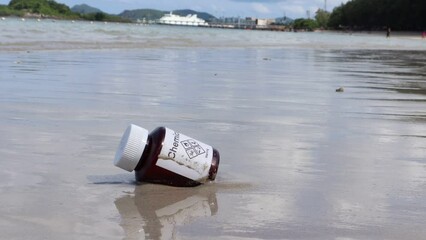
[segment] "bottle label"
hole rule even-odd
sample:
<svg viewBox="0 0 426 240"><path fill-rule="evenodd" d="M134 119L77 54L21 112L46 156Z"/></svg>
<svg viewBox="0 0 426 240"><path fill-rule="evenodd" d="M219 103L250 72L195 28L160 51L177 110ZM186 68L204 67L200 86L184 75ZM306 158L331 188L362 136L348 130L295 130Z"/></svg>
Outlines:
<svg viewBox="0 0 426 240"><path fill-rule="evenodd" d="M156 164L158 166L195 181L201 182L207 180L213 157L213 151L212 147L199 141L173 130L166 128L166 132L164 142Z"/></svg>

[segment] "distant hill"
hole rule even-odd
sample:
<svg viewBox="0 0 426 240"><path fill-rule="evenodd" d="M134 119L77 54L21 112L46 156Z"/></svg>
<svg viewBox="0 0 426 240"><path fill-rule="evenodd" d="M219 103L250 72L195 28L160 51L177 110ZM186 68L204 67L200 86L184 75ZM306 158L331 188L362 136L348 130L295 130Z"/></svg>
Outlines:
<svg viewBox="0 0 426 240"><path fill-rule="evenodd" d="M9 2L8 9L16 11L20 11L23 13L38 14L46 16L72 17L76 17L74 12L73 14L70 9L67 5L59 3L53 0L12 0Z"/></svg>
<svg viewBox="0 0 426 240"><path fill-rule="evenodd" d="M80 5L76 5L71 8L71 11L76 13L83 14L97 13L102 12L100 9L92 7L86 4L82 4Z"/></svg>
<svg viewBox="0 0 426 240"><path fill-rule="evenodd" d="M210 21L217 18L208 13L204 12L199 12L192 10L188 9L184 9L182 10L174 10L173 13L174 14L182 16L185 16L189 14L197 14L197 18L198 17L206 21Z"/></svg>
<svg viewBox="0 0 426 240"><path fill-rule="evenodd" d="M72 11L68 6L64 4L58 3L54 0L11 0L8 6L0 6L0 15L4 16L8 16L12 15L17 16L37 18L46 17L52 18L67 19L82 19L92 21L117 22L130 22L129 20L113 15L104 13L97 8L97 12L87 13L77 13ZM91 10L94 10L95 8L90 7Z"/></svg>
<svg viewBox="0 0 426 240"><path fill-rule="evenodd" d="M155 20L161 18L166 12L158 10L150 9L137 9L135 10L126 10L119 14L120 17L134 21L138 20L142 20L144 19L148 21L153 20Z"/></svg>
<svg viewBox="0 0 426 240"><path fill-rule="evenodd" d="M155 20L159 19L165 15L163 14L170 13L167 11L163 11L152 9L138 9L134 10L126 10L119 14L120 17L128 19L133 21L145 19L146 21ZM174 10L173 13L174 14L182 16L185 16L189 14L197 14L197 18L198 17L207 21L211 20L216 18L212 15L204 12L199 12L187 9L183 9L185 10Z"/></svg>
<svg viewBox="0 0 426 240"><path fill-rule="evenodd" d="M4 5L0 4L0 16L20 16L20 17L24 15L24 13L22 11L10 9L7 5Z"/></svg>

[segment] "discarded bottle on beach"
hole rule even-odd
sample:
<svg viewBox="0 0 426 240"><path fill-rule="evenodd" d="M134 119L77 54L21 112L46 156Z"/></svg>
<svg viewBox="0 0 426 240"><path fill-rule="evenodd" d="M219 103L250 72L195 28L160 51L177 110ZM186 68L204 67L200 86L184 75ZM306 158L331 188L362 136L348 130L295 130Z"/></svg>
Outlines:
<svg viewBox="0 0 426 240"><path fill-rule="evenodd" d="M217 173L220 160L219 152L214 148L206 144L171 129L163 127L158 127L150 133L145 129L135 125L131 124L124 133L114 159L114 165L130 172L135 170L135 177L138 182L146 182L157 183L175 186L196 186L215 179Z"/></svg>

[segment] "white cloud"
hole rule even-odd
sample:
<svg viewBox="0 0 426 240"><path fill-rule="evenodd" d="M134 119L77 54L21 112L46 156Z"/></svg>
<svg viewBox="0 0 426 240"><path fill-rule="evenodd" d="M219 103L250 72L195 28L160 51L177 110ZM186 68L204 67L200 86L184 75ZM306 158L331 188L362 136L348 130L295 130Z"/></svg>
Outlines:
<svg viewBox="0 0 426 240"><path fill-rule="evenodd" d="M303 18L306 14L306 9L303 5L293 4L289 4L283 3L285 4L280 4L280 8L282 11L284 15L284 12L286 16L303 16Z"/></svg>
<svg viewBox="0 0 426 240"><path fill-rule="evenodd" d="M258 13L265 14L266 14L270 13L270 9L264 5L260 3L253 3L251 4L254 11Z"/></svg>

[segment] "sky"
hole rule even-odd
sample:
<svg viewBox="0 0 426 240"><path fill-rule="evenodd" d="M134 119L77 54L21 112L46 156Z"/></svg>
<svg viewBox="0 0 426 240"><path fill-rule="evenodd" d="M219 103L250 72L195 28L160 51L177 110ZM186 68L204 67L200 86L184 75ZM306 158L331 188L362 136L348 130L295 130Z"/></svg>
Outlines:
<svg viewBox="0 0 426 240"><path fill-rule="evenodd" d="M349 0L266 0L262 1L258 0L56 0L56 2L63 3L71 7L75 5L84 3L97 8L107 13L118 14L125 10L129 10L147 8L162 10L167 11L181 9L191 9L197 11L207 12L217 17L246 17L269 18L273 18L285 16L292 18L308 17L307 11L310 11L310 17L314 17L318 8L324 9L325 1L327 2L326 6L328 11L332 11L333 8ZM10 0L0 0L0 4L8 4Z"/></svg>

